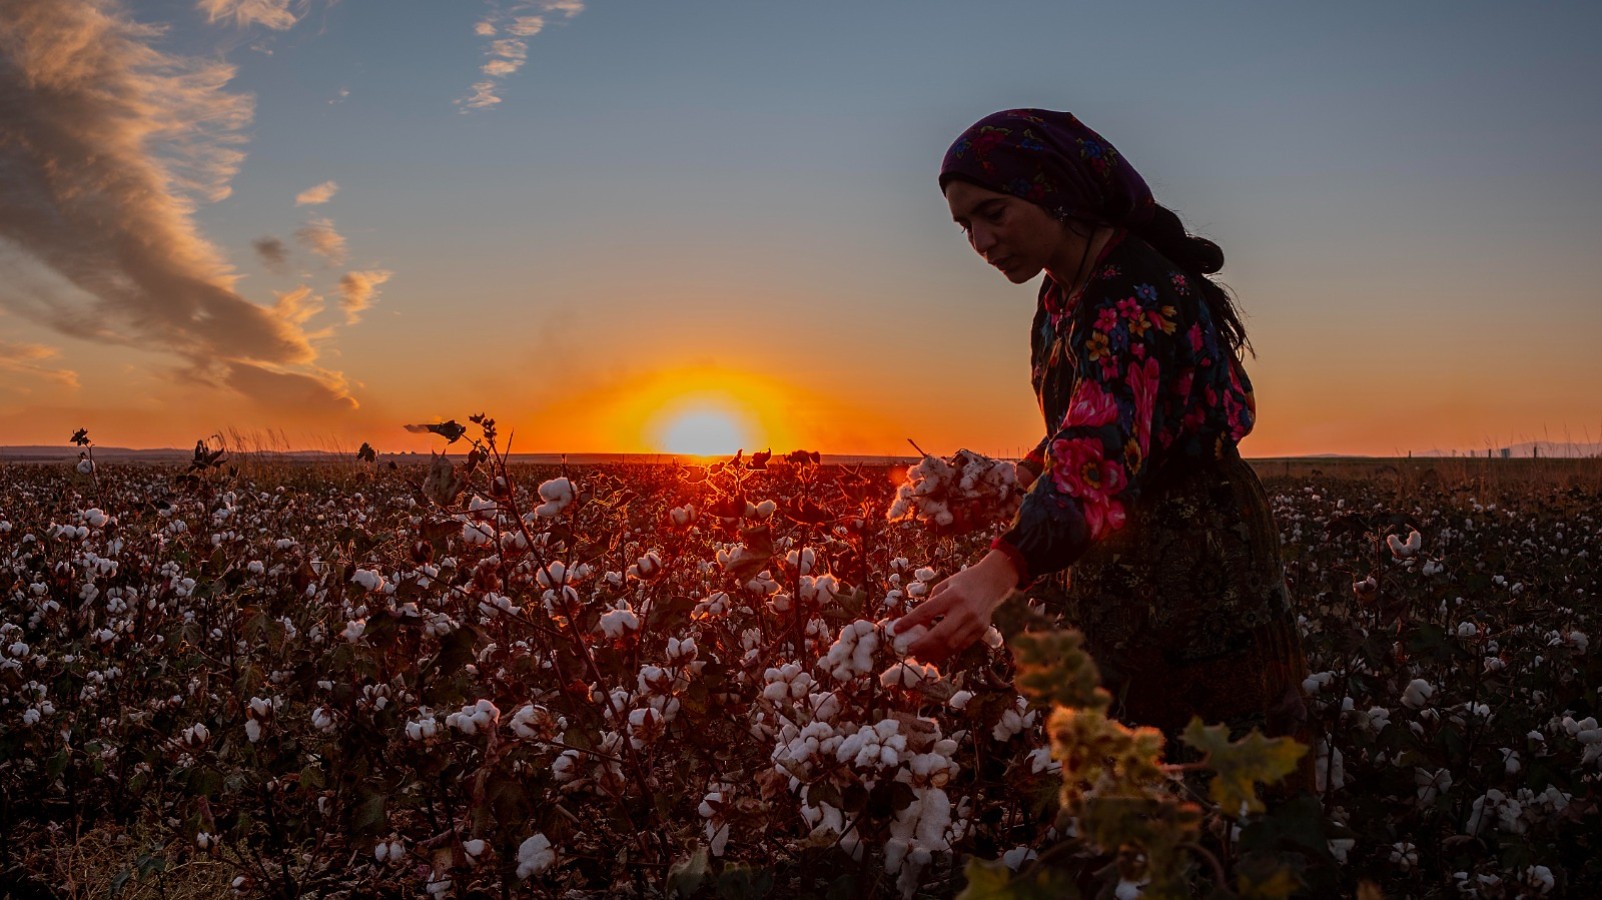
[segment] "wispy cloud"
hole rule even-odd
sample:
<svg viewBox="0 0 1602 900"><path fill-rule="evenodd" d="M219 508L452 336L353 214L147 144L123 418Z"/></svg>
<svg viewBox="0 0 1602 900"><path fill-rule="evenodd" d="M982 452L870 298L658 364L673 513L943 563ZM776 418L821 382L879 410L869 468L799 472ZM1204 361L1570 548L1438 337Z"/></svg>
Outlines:
<svg viewBox="0 0 1602 900"><path fill-rule="evenodd" d="M52 366L50 362L60 355L56 348L41 344L16 342L0 339L0 374L11 374L20 375L30 380L40 379L75 389L79 387L77 372ZM32 392L27 386L12 387L20 393Z"/></svg>
<svg viewBox="0 0 1602 900"><path fill-rule="evenodd" d="M519 70L527 62L527 40L544 30L550 17L559 16L564 20L572 18L584 10L584 0L523 0L504 8L497 4L492 4L489 14L474 25L474 34L491 39L485 53L488 58L479 68L483 79L473 84L470 95L456 101L465 111L489 108L503 101L498 92L502 81Z"/></svg>
<svg viewBox="0 0 1602 900"><path fill-rule="evenodd" d="M281 272L286 268L288 255L288 247L281 239L271 236L264 236L252 241L252 247L264 265L276 272Z"/></svg>
<svg viewBox="0 0 1602 900"><path fill-rule="evenodd" d="M210 23L223 19L233 19L236 25L242 27L252 24L259 24L274 30L288 30L298 21L298 16L290 9L292 0L199 0L196 7L206 15Z"/></svg>
<svg viewBox="0 0 1602 900"><path fill-rule="evenodd" d="M343 381L311 366L317 354L298 324L245 299L233 289L238 277L218 249L201 235L193 218L197 199L224 199L243 158L244 131L253 116L251 98L225 89L235 71L220 60L179 57L155 49L162 30L133 22L113 0L0 0L0 194L0 251L54 277L11 279L0 285L0 304L66 335L174 354L187 362L186 376L206 384L265 387L278 382L234 378L241 366L300 373L332 399L344 397ZM219 14L233 13L234 5L219 4Z"/></svg>
<svg viewBox="0 0 1602 900"><path fill-rule="evenodd" d="M295 199L296 206L325 204L331 200L338 190L337 182L329 180L300 192Z"/></svg>
<svg viewBox="0 0 1602 900"><path fill-rule="evenodd" d="M377 288L392 278L393 272L386 270L363 270L347 272L340 280L339 287L341 294L340 305L345 314L347 324L354 324L359 321L361 313L372 306L377 293Z"/></svg>
<svg viewBox="0 0 1602 900"><path fill-rule="evenodd" d="M303 285L291 291L279 293L277 301L274 305L274 312L284 320L298 325L302 325L325 308L322 298L313 294L310 287Z"/></svg>
<svg viewBox="0 0 1602 900"><path fill-rule="evenodd" d="M296 229L295 236L303 245L313 252L336 264L343 261L346 251L346 239L336 230L331 218L312 216L302 228Z"/></svg>

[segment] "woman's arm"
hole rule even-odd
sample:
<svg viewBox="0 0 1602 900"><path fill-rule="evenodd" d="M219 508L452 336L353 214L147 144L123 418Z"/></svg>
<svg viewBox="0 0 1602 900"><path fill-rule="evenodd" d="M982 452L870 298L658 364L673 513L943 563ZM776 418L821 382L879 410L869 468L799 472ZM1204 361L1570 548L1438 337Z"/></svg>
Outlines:
<svg viewBox="0 0 1602 900"><path fill-rule="evenodd" d="M1060 427L1044 442L1045 470L1031 485L1009 530L996 540L982 562L937 584L928 599L899 622L898 631L946 617L908 650L917 658L932 662L963 648L987 628L993 611L1011 590L1073 563L1091 543L1123 525L1127 506L1140 490L1154 434L1160 428L1158 395L1175 355L1177 309L1154 284L1109 278L1103 289L1088 297L1088 326L1080 332L1075 392Z"/></svg>

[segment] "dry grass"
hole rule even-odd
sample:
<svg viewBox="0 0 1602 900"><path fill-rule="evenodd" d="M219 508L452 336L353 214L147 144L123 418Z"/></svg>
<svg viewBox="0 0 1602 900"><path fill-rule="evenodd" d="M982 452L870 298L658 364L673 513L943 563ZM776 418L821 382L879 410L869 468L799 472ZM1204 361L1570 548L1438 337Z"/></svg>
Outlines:
<svg viewBox="0 0 1602 900"><path fill-rule="evenodd" d="M125 827L107 823L75 836L65 829L55 834L45 833L28 852L12 854L29 860L26 868L36 891L23 890L13 895L0 892L0 897L54 896L63 900L207 900L230 896L235 871L227 863L172 845L166 832L145 826Z"/></svg>

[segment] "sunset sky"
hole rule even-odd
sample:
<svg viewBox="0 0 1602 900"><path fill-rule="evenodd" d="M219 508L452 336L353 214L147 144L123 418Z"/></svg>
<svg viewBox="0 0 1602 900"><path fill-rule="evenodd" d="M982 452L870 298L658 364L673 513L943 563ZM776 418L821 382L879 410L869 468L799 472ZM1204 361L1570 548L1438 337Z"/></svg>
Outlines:
<svg viewBox="0 0 1602 900"><path fill-rule="evenodd" d="M1602 52L1602 3L1331 2L1327 4L669 0L0 0L0 445L61 444L80 426L104 446L181 447L226 428L307 449L425 450L441 442L401 426L488 411L527 453L692 450L694 443L904 455L909 437L930 452L1019 453L1044 432L1028 380L1028 331L1038 283L1013 287L968 248L935 184L943 150L966 125L997 108L1070 109L1115 144L1194 231L1219 242L1252 339L1260 424L1241 449L1248 456L1478 449L1529 440L1602 441Z"/></svg>

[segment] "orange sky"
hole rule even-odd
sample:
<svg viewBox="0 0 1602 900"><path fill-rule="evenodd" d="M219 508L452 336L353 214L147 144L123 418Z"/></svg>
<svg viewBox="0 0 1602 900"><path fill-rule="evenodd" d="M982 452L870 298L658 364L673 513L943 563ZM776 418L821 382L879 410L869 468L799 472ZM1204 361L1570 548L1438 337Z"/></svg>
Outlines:
<svg viewBox="0 0 1602 900"><path fill-rule="evenodd" d="M1247 315L1260 420L1241 448L1247 456L1475 451L1533 440L1602 442L1602 307L1597 284L1600 118L1602 58L1593 47L1602 7L1461 6L1447 19L1425 7L1164 7L1161 15L1033 2L998 6L978 25L967 3L889 0L855 9L851 28L807 5L607 5L529 0L545 12L538 29L487 4L411 4L402 16L371 0L220 0L209 17L192 4L20 0L0 28L0 87L17 140L0 144L0 445L61 444L82 426L103 446L184 447L219 433L277 449L428 450L440 441L401 426L488 412L525 452L646 452L711 447L902 455L911 449L1017 454L1043 434L1026 369L1035 286L1009 286L968 249L935 186L940 153L960 129L991 110L1029 104L1076 111L1139 167L1160 201L1226 250L1223 276ZM1140 69L1127 66L1127 47L1144 47Z"/></svg>

